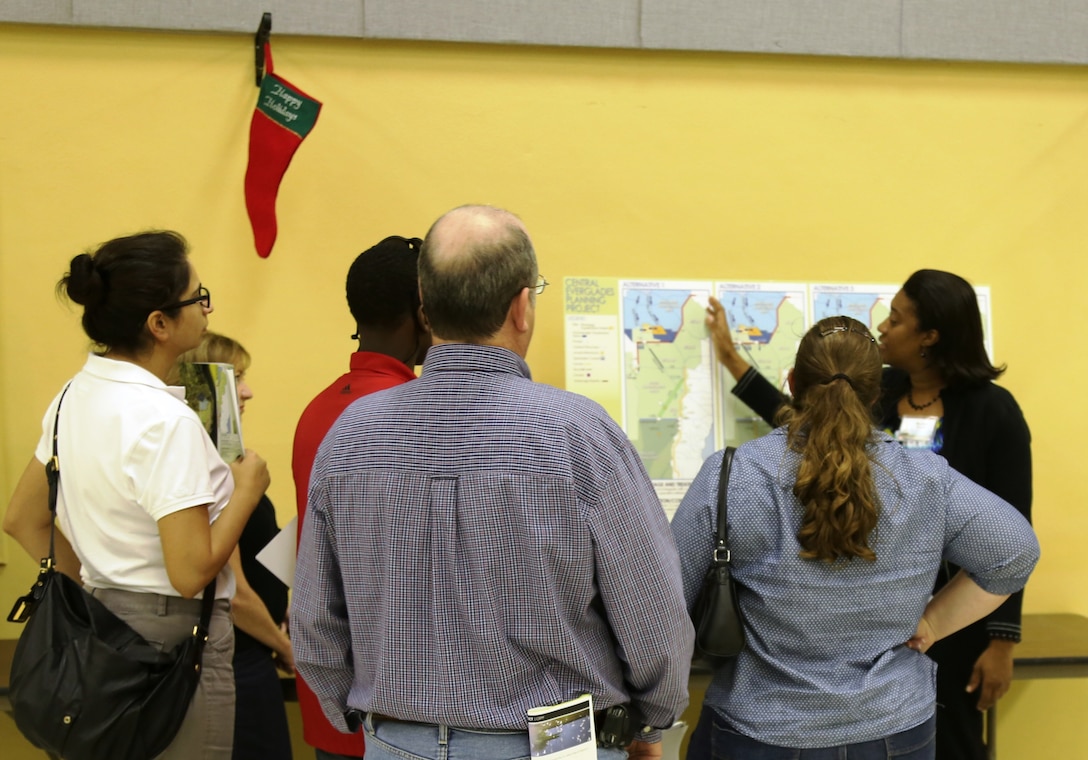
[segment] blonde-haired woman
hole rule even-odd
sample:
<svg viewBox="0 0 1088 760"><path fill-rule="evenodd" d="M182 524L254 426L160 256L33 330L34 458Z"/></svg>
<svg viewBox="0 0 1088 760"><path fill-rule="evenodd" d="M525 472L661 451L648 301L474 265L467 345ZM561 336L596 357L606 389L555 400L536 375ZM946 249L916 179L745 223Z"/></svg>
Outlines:
<svg viewBox="0 0 1088 760"><path fill-rule="evenodd" d="M290 641L286 633L288 595L286 586L256 558L256 554L278 533L275 508L267 496L263 494L244 528L230 561L236 580L236 591L231 603L235 630L235 645L233 661L236 697L233 760L291 760L291 745L285 707L277 668L293 674L294 664ZM240 411L244 413L246 404L254 396L246 376L251 362L251 355L237 340L208 330L199 346L181 355L178 362L213 362L233 365Z"/></svg>
<svg viewBox="0 0 1088 760"><path fill-rule="evenodd" d="M931 644L994 610L1010 593L1023 587L1038 557L1038 545L1029 523L1010 505L951 469L944 459L928 451L909 451L875 428L872 411L880 395L882 357L866 326L846 316L823 319L803 337L789 381L793 399L781 416L782 427L737 449L728 488L730 550L747 637L745 651L715 671L688 753L688 758L828 758L924 760L934 758L935 664L922 654ZM721 452L707 459L671 523L680 552L685 593L691 607L713 552ZM929 598L943 556L964 568L946 588Z"/></svg>

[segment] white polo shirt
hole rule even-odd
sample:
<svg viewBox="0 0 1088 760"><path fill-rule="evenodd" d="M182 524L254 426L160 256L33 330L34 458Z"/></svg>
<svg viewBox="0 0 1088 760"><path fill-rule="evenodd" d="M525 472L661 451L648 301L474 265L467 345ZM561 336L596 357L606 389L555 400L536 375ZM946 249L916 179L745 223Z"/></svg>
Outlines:
<svg viewBox="0 0 1088 760"><path fill-rule="evenodd" d="M232 494L234 485L230 467L224 463L195 413L185 404L183 388L169 387L151 373L134 364L90 354L83 369L73 378L60 410L58 445L61 481L58 499L58 522L82 564L82 580L90 586L178 596L166 573L157 519L194 506L209 505L209 522L214 522ZM59 393L43 417L43 434L34 455L45 464L52 455L52 435ZM234 592L234 579L228 564L218 577L216 598L231 598Z"/></svg>

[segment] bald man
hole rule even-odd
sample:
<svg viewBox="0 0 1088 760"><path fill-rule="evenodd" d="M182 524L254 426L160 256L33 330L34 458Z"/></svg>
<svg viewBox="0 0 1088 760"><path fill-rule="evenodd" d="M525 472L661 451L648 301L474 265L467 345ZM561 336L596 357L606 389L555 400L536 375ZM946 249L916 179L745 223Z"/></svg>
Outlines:
<svg viewBox="0 0 1088 760"><path fill-rule="evenodd" d="M685 707L693 636L679 581L679 564L668 523L639 457L624 434L599 405L578 395L533 382L525 359L533 334L537 302L545 287L525 225L507 210L467 205L450 211L431 226L419 257L420 298L434 338L419 380L363 398L342 415L317 453L296 577L292 626L296 665L318 696L328 718L343 731L365 725L368 758L529 757L526 710L591 694L600 724L627 710L630 727L600 741L598 758L644 758L660 757L660 729L669 726Z"/></svg>

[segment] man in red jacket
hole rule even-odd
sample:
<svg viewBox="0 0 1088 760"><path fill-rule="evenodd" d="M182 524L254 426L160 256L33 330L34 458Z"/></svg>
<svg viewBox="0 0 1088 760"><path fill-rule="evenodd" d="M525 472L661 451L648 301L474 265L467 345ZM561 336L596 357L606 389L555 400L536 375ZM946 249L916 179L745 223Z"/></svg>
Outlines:
<svg viewBox="0 0 1088 760"><path fill-rule="evenodd" d="M421 239L391 236L359 255L349 269L346 285L347 303L356 323L357 350L351 356L349 370L314 398L301 415L294 437L292 467L296 491L299 534L303 527L311 471L317 451L326 434L341 413L359 397L415 379L414 366L421 364L432 341L420 308L417 262ZM296 680L305 741L315 748L316 760L337 760L362 757L364 753L363 733L343 734L330 724L311 689L296 674Z"/></svg>

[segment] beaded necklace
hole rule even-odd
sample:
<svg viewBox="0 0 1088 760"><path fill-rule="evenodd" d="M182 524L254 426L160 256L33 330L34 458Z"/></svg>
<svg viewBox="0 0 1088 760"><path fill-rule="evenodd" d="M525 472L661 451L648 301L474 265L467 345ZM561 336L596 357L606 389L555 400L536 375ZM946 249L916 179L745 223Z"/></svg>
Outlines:
<svg viewBox="0 0 1088 760"><path fill-rule="evenodd" d="M921 405L917 404L913 401L913 387L908 392L908 403L911 408L916 411L921 411L931 406L941 399L941 393L939 390L935 397L929 401Z"/></svg>

